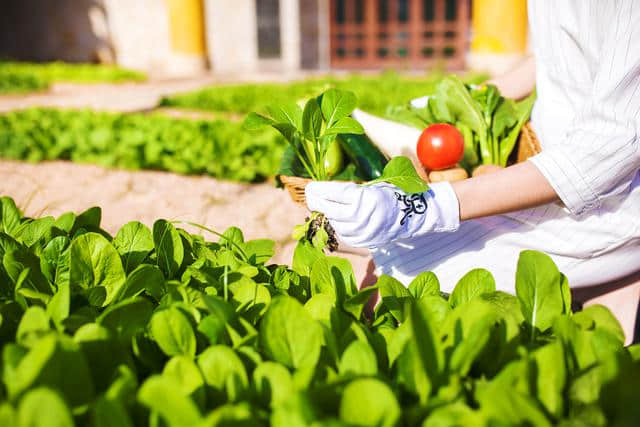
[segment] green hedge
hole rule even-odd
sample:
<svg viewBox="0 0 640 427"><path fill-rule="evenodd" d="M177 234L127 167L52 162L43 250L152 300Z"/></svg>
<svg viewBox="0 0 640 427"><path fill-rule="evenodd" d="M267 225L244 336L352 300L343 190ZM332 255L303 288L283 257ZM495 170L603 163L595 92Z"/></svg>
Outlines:
<svg viewBox="0 0 640 427"><path fill-rule="evenodd" d="M44 63L12 62L0 61L0 93L24 92L47 89L53 82L71 82L86 83L132 81L140 81L147 77L142 73L113 66L86 64L73 64L60 62Z"/></svg>
<svg viewBox="0 0 640 427"><path fill-rule="evenodd" d="M331 86L352 91L357 95L359 108L374 113L381 114L385 112L388 106L402 105L414 98L432 93L436 84L441 78L443 74L436 71L421 77L412 77L400 75L394 72L387 72L378 76L351 75L345 78L331 77L284 83L252 84L216 86L184 94L167 97L162 100L162 105L216 111L225 111L247 113L254 111L263 111L265 105L269 104L274 105L282 102L304 100L321 93ZM485 75L473 74L465 77L466 82L479 82L485 79Z"/></svg>
<svg viewBox="0 0 640 427"><path fill-rule="evenodd" d="M571 297L566 279L546 254L522 251L515 280L516 297L497 290L490 272L474 269L461 278L450 296L441 294L439 281L433 273L421 273L407 288L390 277L382 275L375 287L357 290L349 261L326 255L307 243L299 243L290 266L268 264L274 252L273 240L244 241L242 230L231 227L213 242L187 232L166 221L158 219L151 229L137 221L126 224L113 237L100 228L101 209L37 219L24 218L11 199L0 197L0 348L2 355L0 385L0 426L26 427L119 426L213 427L217 426L404 427L421 426L520 427L628 427L640 425L640 345L624 348L622 329L607 308L598 305L571 314ZM376 288L383 298L373 314L364 307Z"/></svg>
<svg viewBox="0 0 640 427"><path fill-rule="evenodd" d="M100 113L88 111L68 111L49 109L29 109L0 115L0 157L33 162L61 159L119 168L164 170L184 174L205 174L218 178L251 182L264 180L276 173L285 143L277 133L269 129L259 133L248 133L242 129L241 124L225 120L206 121L169 118L157 115Z"/></svg>

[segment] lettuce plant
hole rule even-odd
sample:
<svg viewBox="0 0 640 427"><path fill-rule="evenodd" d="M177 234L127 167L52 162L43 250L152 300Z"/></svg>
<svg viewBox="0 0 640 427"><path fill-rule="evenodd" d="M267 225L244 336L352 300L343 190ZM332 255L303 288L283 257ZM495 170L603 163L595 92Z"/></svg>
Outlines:
<svg viewBox="0 0 640 427"><path fill-rule="evenodd" d="M10 198L0 198L0 348L1 354L0 425L5 426L277 426L554 426L633 426L640 420L637 392L640 386L640 346L623 347L624 332L607 308L595 305L572 314L568 281L547 255L530 250L519 254L514 296L497 290L491 272L478 268L463 274L450 295L442 294L439 279L431 272L420 273L407 287L384 274L373 287L358 289L351 265L345 259L326 255L308 242L298 243L290 266L270 264L275 242L264 239L245 241L242 231L232 226L222 234L210 229L213 240L188 232L175 223L158 219L151 228L136 221L125 224L113 237L100 227L101 209L34 219L24 217ZM368 301L378 291L382 300L373 310Z"/></svg>

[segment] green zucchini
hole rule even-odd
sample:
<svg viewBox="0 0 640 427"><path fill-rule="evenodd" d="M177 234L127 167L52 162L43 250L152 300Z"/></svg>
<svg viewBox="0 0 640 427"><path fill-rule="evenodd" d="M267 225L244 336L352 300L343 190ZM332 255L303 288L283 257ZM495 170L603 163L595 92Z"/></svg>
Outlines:
<svg viewBox="0 0 640 427"><path fill-rule="evenodd" d="M363 176L367 180L371 180L380 177L387 162L386 158L374 144L370 140L365 134L339 134L338 139L344 151L355 165L358 171L358 175Z"/></svg>

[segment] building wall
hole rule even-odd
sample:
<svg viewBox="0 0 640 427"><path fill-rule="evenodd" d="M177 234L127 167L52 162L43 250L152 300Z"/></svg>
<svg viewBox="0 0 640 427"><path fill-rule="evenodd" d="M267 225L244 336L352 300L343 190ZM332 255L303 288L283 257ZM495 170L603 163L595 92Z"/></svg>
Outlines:
<svg viewBox="0 0 640 427"><path fill-rule="evenodd" d="M100 60L107 61L112 58L108 37L105 33L105 8L102 0L59 0L53 1L39 0L2 1L0 16L0 57L7 57L22 60L36 61L61 60L73 62L92 62Z"/></svg>

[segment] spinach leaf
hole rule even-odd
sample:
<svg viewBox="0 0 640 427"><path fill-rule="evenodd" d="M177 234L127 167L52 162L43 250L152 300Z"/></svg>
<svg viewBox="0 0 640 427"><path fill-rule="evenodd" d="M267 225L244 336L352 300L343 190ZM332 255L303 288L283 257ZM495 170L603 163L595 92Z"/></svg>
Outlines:
<svg viewBox="0 0 640 427"><path fill-rule="evenodd" d="M365 185L370 185L383 182L389 183L397 187L407 194L416 193L421 193L426 191L430 188L419 176L410 160L406 157L402 156L398 156L390 160L388 164L385 167L382 176L376 179L370 181Z"/></svg>

